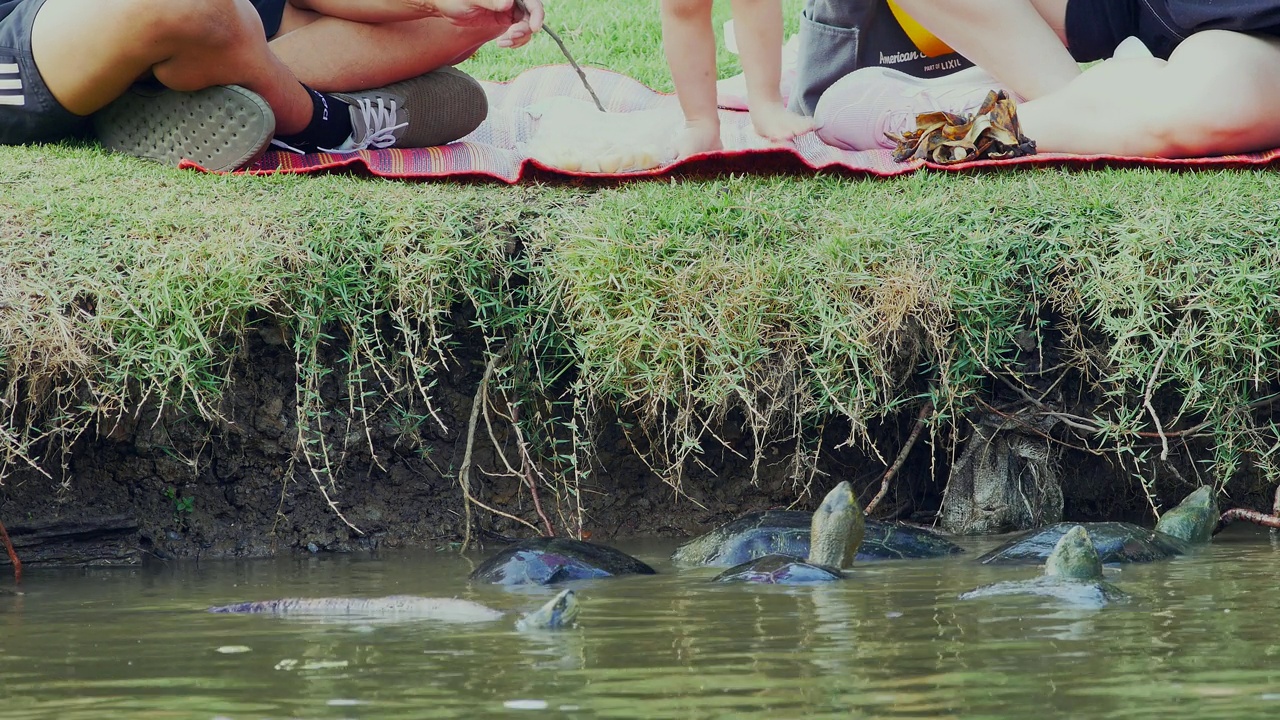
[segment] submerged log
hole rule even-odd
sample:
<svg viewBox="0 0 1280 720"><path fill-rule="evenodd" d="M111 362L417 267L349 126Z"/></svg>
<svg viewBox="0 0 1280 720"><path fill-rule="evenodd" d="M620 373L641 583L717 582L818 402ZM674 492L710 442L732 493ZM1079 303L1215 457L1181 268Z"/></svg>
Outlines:
<svg viewBox="0 0 1280 720"><path fill-rule="evenodd" d="M60 566L97 566L134 565L140 563L140 553L138 545L138 522L130 515L115 515L95 518L55 518L10 525L7 531L14 547L22 559L23 566L55 565ZM0 552L0 566L8 564L8 558Z"/></svg>

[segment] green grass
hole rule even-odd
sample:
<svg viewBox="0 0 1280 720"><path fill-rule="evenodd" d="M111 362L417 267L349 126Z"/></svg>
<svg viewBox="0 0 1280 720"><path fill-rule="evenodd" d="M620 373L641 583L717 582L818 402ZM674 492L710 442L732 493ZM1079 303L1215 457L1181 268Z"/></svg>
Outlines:
<svg viewBox="0 0 1280 720"><path fill-rule="evenodd" d="M745 176L608 185L407 183L338 175L310 177L221 177L174 171L81 145L0 149L0 449L6 453L6 475L36 463L57 476L56 441L146 402L214 419L247 323L272 318L284 328L298 366L298 421L321 469L336 450L321 429L327 417L358 425L384 413L428 423L438 365L470 327L455 327L456 317L472 317L493 353L502 350L497 387L523 408L521 422L559 505L573 506L577 481L590 465L592 427L604 406L618 411L652 441L650 460L674 482L733 410L758 440L814 449L820 428L843 417L857 442L884 421L913 416L926 396L938 405L944 426L1019 378L1019 342L1060 336L1061 373L1097 398L1076 439L1107 451L1144 482L1157 475L1160 430L1210 439L1200 475L1221 485L1250 466L1271 484L1278 437L1265 402L1275 390L1280 366L1280 180L1271 172L1034 169L973 175L921 173L891 181L819 176ZM627 73L660 90L671 89L660 46L656 2L619 12L609 2L552 0L548 17L581 61ZM542 36L520 52L485 48L463 68L484 79L508 79L528 67L562 61L554 43ZM325 406L320 385L335 372L349 388L343 408ZM736 72L732 56L721 55L721 75ZM323 349L335 347L344 361L327 364ZM729 4L718 3L717 28ZM801 3L787 0L789 19Z"/></svg>

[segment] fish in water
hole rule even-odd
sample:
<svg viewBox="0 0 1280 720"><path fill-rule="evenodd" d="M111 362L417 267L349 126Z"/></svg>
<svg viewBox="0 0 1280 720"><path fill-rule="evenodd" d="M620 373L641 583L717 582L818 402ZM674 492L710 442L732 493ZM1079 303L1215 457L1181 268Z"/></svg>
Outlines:
<svg viewBox="0 0 1280 720"><path fill-rule="evenodd" d="M247 602L211 607L210 613L248 614L347 619L426 620L455 623L477 623L494 621L504 617L505 613L478 603L458 598L439 598L403 595L373 598L290 598ZM549 630L573 626L579 612L579 604L574 590L564 590L538 609L519 619L515 625L522 630Z"/></svg>

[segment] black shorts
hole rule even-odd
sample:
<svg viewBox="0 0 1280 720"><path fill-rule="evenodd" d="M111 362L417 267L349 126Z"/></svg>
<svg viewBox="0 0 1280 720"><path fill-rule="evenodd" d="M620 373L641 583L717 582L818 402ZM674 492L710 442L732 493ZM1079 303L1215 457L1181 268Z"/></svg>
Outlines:
<svg viewBox="0 0 1280 720"><path fill-rule="evenodd" d="M265 34L268 39L274 37L279 30L282 20L284 10L287 0L250 0L260 15L265 30Z"/></svg>
<svg viewBox="0 0 1280 720"><path fill-rule="evenodd" d="M1166 59L1189 33L1178 27L1170 17L1164 0L1068 0L1065 23L1068 48L1076 61L1085 62L1109 58L1122 40L1129 36L1135 36L1142 40L1155 56Z"/></svg>
<svg viewBox="0 0 1280 720"><path fill-rule="evenodd" d="M52 95L36 67L31 51L31 32L36 15L46 0L25 0L12 9L10 14L0 19L0 146L50 141L83 134L87 129L87 118L73 114L61 106ZM261 16L268 39L278 32L287 0L250 0Z"/></svg>
<svg viewBox="0 0 1280 720"><path fill-rule="evenodd" d="M55 140L83 133L87 119L70 113L55 100L37 69L31 52L31 31L37 12L46 0L26 0L13 8L11 13L0 20L0 144L20 144Z"/></svg>

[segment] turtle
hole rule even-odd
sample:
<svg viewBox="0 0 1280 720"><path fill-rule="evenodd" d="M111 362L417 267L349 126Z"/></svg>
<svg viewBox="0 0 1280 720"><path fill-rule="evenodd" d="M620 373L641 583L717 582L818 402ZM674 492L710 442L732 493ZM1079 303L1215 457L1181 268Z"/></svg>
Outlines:
<svg viewBox="0 0 1280 720"><path fill-rule="evenodd" d="M1154 530L1123 522L1083 523L1104 564L1157 561L1184 554L1209 541L1220 517L1212 488L1203 485L1187 496L1180 504L1162 515ZM978 561L984 564L1025 563L1043 562L1063 535L1077 523L1056 523L1019 536L979 557Z"/></svg>
<svg viewBox="0 0 1280 720"><path fill-rule="evenodd" d="M591 579L630 574L655 574L654 569L639 560L611 547L573 539L540 537L523 540L508 547L487 559L471 573L470 580L505 585L546 585L563 581Z"/></svg>
<svg viewBox="0 0 1280 720"><path fill-rule="evenodd" d="M808 553L812 513L800 511L768 510L748 514L686 542L677 548L672 557L675 562L689 565L732 566L772 553L778 553L800 557ZM964 552L964 549L932 531L900 524L865 520L865 535L855 560L861 562L896 559L934 558Z"/></svg>
<svg viewBox="0 0 1280 720"><path fill-rule="evenodd" d="M812 539L805 559L789 554L768 554L729 568L713 579L718 582L749 582L775 584L792 584L833 581L844 578L843 569L849 565L857 554L865 532L864 514L849 484L846 480L829 492L812 516L810 535Z"/></svg>
<svg viewBox="0 0 1280 720"><path fill-rule="evenodd" d="M247 614L265 614L283 616L301 616L336 619L429 620L458 623L476 623L496 620L504 616L502 612L471 601L455 598L442 598L396 595L372 598L327 597L321 598L292 598L246 602L208 608L210 613ZM518 619L515 626L521 630L552 630L573 626L579 612L579 604L574 590L563 590L538 609Z"/></svg>
<svg viewBox="0 0 1280 720"><path fill-rule="evenodd" d="M1043 576L1031 580L1005 581L973 590L959 595L962 600L999 596L1025 594L1052 597L1073 605L1099 608L1109 603L1124 602L1130 599L1126 593L1103 579L1103 562L1084 525L1074 524L1060 537L1046 561Z"/></svg>

